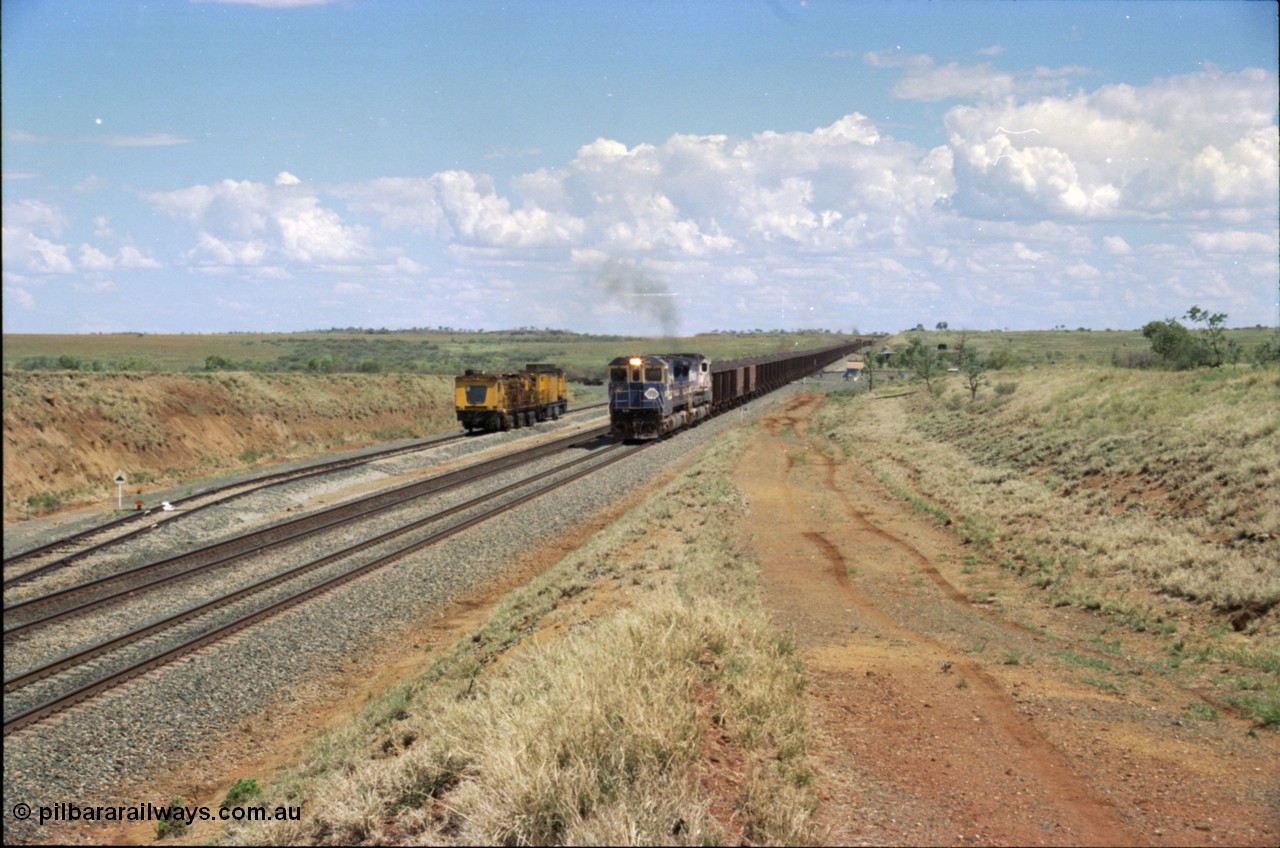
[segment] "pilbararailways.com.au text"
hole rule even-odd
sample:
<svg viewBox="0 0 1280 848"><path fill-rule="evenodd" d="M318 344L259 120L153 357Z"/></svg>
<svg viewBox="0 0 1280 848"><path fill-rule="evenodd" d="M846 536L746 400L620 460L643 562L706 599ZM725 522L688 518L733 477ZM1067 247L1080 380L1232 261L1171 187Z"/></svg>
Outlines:
<svg viewBox="0 0 1280 848"><path fill-rule="evenodd" d="M243 822L300 821L302 806L265 806L211 807L200 805L187 806L178 804L159 805L148 802L126 805L83 805L72 802L59 802L54 804L33 806L24 802L17 802L11 809L13 819L20 821L34 820L40 826L56 823L103 822L110 823L167 822L173 825L191 825L198 821Z"/></svg>

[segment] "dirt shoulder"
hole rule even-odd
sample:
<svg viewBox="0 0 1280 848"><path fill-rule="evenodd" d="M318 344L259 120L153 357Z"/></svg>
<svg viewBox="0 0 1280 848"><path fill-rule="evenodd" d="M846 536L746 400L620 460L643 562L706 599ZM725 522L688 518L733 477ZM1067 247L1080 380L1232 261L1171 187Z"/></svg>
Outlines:
<svg viewBox="0 0 1280 848"><path fill-rule="evenodd" d="M1031 604L998 615L971 601L968 582L978 576L955 536L894 498L855 461L844 461L832 443L806 430L807 417L822 403L822 396L807 394L769 418L739 468L734 482L749 496L752 510L742 526L762 564L762 593L780 628L794 630L808 673L820 822L827 843L1124 845L1275 844L1280 841L1280 741L1270 730L1252 734L1247 723L1223 715L1210 719L1200 696L1149 670L1143 657L1103 651L1097 617Z"/></svg>

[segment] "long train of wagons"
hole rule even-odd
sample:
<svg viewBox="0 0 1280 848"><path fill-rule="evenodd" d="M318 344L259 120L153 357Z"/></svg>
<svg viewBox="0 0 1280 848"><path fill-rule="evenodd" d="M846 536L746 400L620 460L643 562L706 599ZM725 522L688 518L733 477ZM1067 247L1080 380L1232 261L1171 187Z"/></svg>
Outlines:
<svg viewBox="0 0 1280 848"><path fill-rule="evenodd" d="M858 340L820 348L745 359L714 362L702 354L684 353L617 357L608 364L608 392L611 432L630 440L651 440L753 399L795 380L817 372L871 342ZM469 370L455 381L456 416L468 432L475 430L505 430L558 418L567 411L567 395L564 371L551 365L531 364L522 372L490 373Z"/></svg>
<svg viewBox="0 0 1280 848"><path fill-rule="evenodd" d="M871 342L859 340L822 348L737 360L714 362L702 354L656 354L615 358L608 364L608 386L611 432L630 440L655 439L817 372Z"/></svg>

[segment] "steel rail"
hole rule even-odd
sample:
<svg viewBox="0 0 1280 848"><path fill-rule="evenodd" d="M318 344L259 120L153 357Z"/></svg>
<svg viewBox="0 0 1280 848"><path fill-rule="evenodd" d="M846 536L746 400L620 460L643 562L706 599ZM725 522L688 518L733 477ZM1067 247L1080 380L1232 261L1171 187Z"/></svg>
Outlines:
<svg viewBox="0 0 1280 848"><path fill-rule="evenodd" d="M6 736L17 730L82 700L238 630L252 623L346 582L360 575L472 526L610 465L649 445L641 445L546 486L414 543L328 580L313 588L284 599L166 651L160 655L137 663L127 668L5 720L4 732ZM758 395L772 391L799 378L793 374L767 383L751 394ZM546 475L558 473L563 467L511 485L505 489L518 487ZM840 355L834 346L820 352L830 357L832 362ZM584 457L566 466L595 457ZM400 535L403 531L393 531L393 535ZM11 681L5 681L7 690ZM283 579L271 578L279 583ZM434 517L423 521L438 520Z"/></svg>
<svg viewBox="0 0 1280 848"><path fill-rule="evenodd" d="M20 729L199 648L226 637L258 621L339 586L355 578L506 512L633 455L646 446L634 447L487 511L429 535L406 546L327 580L313 587L229 622L177 646L33 707L5 720L3 734L7 736ZM601 456L597 454L577 459L560 467L504 488L510 490ZM458 505L447 512L461 511L467 505ZM498 493L491 493L477 500L493 499ZM622 445L613 445L608 450L621 449ZM438 520L439 515L422 521Z"/></svg>
<svg viewBox="0 0 1280 848"><path fill-rule="evenodd" d="M386 450L373 454L329 462L301 469L277 472L260 477L219 486L169 502L175 509L175 514L162 521L166 523L196 514L203 510L264 489L336 472L394 456L433 448L466 437L462 434L454 434L444 438ZM143 520L156 512L155 508L141 512L135 512L35 548L21 552L4 560L3 568L7 570L28 560L51 553L61 548L83 543L93 537ZM3 587L7 589L69 564L78 559L146 532L156 525L152 524L76 550L65 556L26 572L3 580Z"/></svg>
<svg viewBox="0 0 1280 848"><path fill-rule="evenodd" d="M449 516L483 504L516 489L600 457L606 454L599 453L577 458L556 468L547 470L428 516L273 575L165 618L96 644L5 680L4 691L11 692L70 667L78 665L103 654L275 586L311 571L426 526ZM247 559L261 551L251 551L242 556ZM613 445L604 450L611 451L621 446Z"/></svg>
<svg viewBox="0 0 1280 848"><path fill-rule="evenodd" d="M66 602L118 583L130 583L127 587L61 609L5 629L3 635L6 640L73 615L77 615L136 594L139 590L151 590L214 568L234 563L244 556L286 544L399 507L408 502L464 484L478 477L497 473L591 441L608 431L602 427L581 432L372 495L357 501L345 503L198 549L77 584L8 605L2 609L6 620L16 614L54 602ZM180 569L167 573L162 570L176 566Z"/></svg>
<svg viewBox="0 0 1280 848"><path fill-rule="evenodd" d="M363 455L280 472L211 488L205 491L171 501L171 506L180 506L181 510L165 519L165 523L195 514L207 508L268 488L339 471L404 454L430 449L462 439L480 437L463 433L455 433L440 437L434 437L411 444ZM83 543L87 540L142 520L156 512L152 509L144 512L135 512L40 546L20 552L3 560L3 570L7 571L28 560L47 555L59 549ZM100 543L83 547L44 565L3 580L4 589L24 583L41 575L66 566L74 561L148 531L153 525L113 536ZM600 403L581 406L567 413L565 417L607 405ZM211 498L207 504L199 502Z"/></svg>

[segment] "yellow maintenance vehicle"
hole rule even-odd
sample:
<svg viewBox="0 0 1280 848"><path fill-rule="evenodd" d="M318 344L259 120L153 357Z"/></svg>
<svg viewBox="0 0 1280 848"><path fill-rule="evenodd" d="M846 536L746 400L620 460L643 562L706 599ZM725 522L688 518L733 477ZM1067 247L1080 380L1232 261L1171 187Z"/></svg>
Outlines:
<svg viewBox="0 0 1280 848"><path fill-rule="evenodd" d="M529 364L523 371L498 373L470 370L455 378L455 401L457 418L468 432L475 430L498 431L533 425L537 422L557 419L567 411L567 386L564 371L549 364Z"/></svg>

